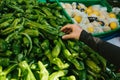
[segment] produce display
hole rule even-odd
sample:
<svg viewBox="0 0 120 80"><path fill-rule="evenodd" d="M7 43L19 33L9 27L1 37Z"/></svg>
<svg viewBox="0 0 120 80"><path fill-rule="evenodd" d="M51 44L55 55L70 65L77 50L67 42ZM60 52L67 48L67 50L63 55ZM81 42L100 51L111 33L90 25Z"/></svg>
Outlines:
<svg viewBox="0 0 120 80"><path fill-rule="evenodd" d="M62 6L66 11L71 18L72 18L73 22L77 23L78 24L85 30L90 33L95 34L103 33L112 31L113 30L118 29L120 27L119 24L119 19L117 18L117 14L115 14L115 13L111 11L112 12L108 12L108 8L99 4L95 4L90 6L86 6L85 4L78 2L71 2L73 3L64 2L66 3L62 2L60 3Z"/></svg>
<svg viewBox="0 0 120 80"><path fill-rule="evenodd" d="M68 23L71 23L64 14L61 7L56 3L41 3L35 0L1 0L0 3L0 80L110 80L114 80L117 78L115 74L115 70L108 65L106 60L102 57L96 52L83 43L79 41L71 40L63 40L62 41L61 36L65 34L59 30L64 25Z"/></svg>

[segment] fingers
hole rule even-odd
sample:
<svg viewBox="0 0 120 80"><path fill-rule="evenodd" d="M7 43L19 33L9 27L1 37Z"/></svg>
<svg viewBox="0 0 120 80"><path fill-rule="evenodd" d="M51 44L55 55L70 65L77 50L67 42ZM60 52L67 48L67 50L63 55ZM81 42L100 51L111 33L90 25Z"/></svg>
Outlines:
<svg viewBox="0 0 120 80"><path fill-rule="evenodd" d="M71 39L72 38L71 34L67 34L69 35L65 34L67 35L62 36L62 39Z"/></svg>
<svg viewBox="0 0 120 80"><path fill-rule="evenodd" d="M72 29L72 25L74 24L68 24L64 26L61 28L61 31L64 31L66 29Z"/></svg>
<svg viewBox="0 0 120 80"><path fill-rule="evenodd" d="M70 35L72 35L72 31L73 27L72 29L73 24L68 24L64 26L61 28L61 32L62 30L65 34L66 32L66 35L62 36L62 39L69 39L73 36Z"/></svg>
<svg viewBox="0 0 120 80"><path fill-rule="evenodd" d="M62 31L67 34L68 34L72 32L73 31L69 28L67 28Z"/></svg>

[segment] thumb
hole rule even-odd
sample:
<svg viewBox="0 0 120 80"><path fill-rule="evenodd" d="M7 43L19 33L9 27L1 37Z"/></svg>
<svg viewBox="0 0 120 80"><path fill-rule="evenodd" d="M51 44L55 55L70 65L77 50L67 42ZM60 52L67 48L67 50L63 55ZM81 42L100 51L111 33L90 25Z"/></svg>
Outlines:
<svg viewBox="0 0 120 80"><path fill-rule="evenodd" d="M67 35L62 36L62 39L71 39L73 37L69 34Z"/></svg>

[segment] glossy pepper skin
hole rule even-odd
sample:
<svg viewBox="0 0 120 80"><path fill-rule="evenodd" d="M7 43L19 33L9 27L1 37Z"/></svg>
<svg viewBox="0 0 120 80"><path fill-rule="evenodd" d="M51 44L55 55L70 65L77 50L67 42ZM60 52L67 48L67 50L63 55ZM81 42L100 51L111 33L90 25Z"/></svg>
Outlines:
<svg viewBox="0 0 120 80"><path fill-rule="evenodd" d="M5 14L2 16L0 16L1 20L0 18L0 22L1 24L5 22L6 21L7 21L12 18L13 14L11 13L7 13L9 14Z"/></svg>
<svg viewBox="0 0 120 80"><path fill-rule="evenodd" d="M77 59L76 59L73 57L72 56L68 49L64 49L66 50L63 50L63 53L67 59L69 61L73 64L74 64L75 67L79 70L80 70L84 69L82 65L80 65L80 64Z"/></svg>
<svg viewBox="0 0 120 80"><path fill-rule="evenodd" d="M17 19L14 19L11 25L9 25L11 26L6 28L0 32L1 35L7 35L11 33L15 30L20 28L20 26L22 26L17 24L19 23L21 19L19 18L15 18Z"/></svg>
<svg viewBox="0 0 120 80"><path fill-rule="evenodd" d="M55 45L52 51L52 56L54 57L58 57L58 56L60 53L61 49L61 45L58 40L54 40L54 43Z"/></svg>
<svg viewBox="0 0 120 80"><path fill-rule="evenodd" d="M46 68L44 64L40 61L38 61L38 66L40 70L39 73L40 80L48 80L49 74L49 73Z"/></svg>
<svg viewBox="0 0 120 80"><path fill-rule="evenodd" d="M96 63L89 59L87 59L86 62L87 65L93 72L98 73L102 70L101 69Z"/></svg>
<svg viewBox="0 0 120 80"><path fill-rule="evenodd" d="M42 25L36 22L30 21L28 22L26 22L26 26L29 26L33 28L34 29L39 29L46 32L47 33L53 35L57 35L58 34L58 30L57 29L52 27L49 25L44 25L46 24Z"/></svg>
<svg viewBox="0 0 120 80"><path fill-rule="evenodd" d="M56 64L59 69L67 69L70 65L67 63L63 63L61 59L59 58L53 58L51 62L51 63Z"/></svg>
<svg viewBox="0 0 120 80"><path fill-rule="evenodd" d="M65 76L68 71L64 70L60 70L58 71L57 71L53 73L50 75L48 80L58 80L59 78L60 77Z"/></svg>
<svg viewBox="0 0 120 80"><path fill-rule="evenodd" d="M55 42L55 46L51 52L50 47L49 40L44 40L42 44L41 42L41 46L44 51L45 54L51 63L57 65L58 69L65 69L69 67L69 64L67 63L63 63L63 62L58 56L58 55L60 52L61 48L60 44L57 40L53 41Z"/></svg>
<svg viewBox="0 0 120 80"><path fill-rule="evenodd" d="M61 39L59 39L60 44L61 43L63 51L62 49L62 51L67 60L73 64L75 64L73 65L77 68L75 69L82 70L85 68L81 65L80 64L77 59L73 57L69 50L67 49L65 45Z"/></svg>
<svg viewBox="0 0 120 80"><path fill-rule="evenodd" d="M103 70L105 70L105 68L107 63L106 62L107 62L106 59L101 56L98 54L96 52L86 45L85 45L81 47L83 48L83 49L86 53L91 53L90 56L95 58L94 56L96 56L97 57L97 60L96 59L93 59L95 62L97 62L96 64L102 64L103 65ZM94 56L93 55L94 55ZM98 62L99 61L99 62Z"/></svg>
<svg viewBox="0 0 120 80"><path fill-rule="evenodd" d="M48 50L50 46L49 40L45 39L47 40L44 40L41 44L42 49L44 50Z"/></svg>
<svg viewBox="0 0 120 80"><path fill-rule="evenodd" d="M33 29L25 29L24 32L25 33L29 35L31 37L38 37L39 35L39 31L36 29L37 30Z"/></svg>
<svg viewBox="0 0 120 80"><path fill-rule="evenodd" d="M14 19L8 19L8 20L3 22L3 23L0 24L0 29L2 29L8 27L13 20Z"/></svg>
<svg viewBox="0 0 120 80"><path fill-rule="evenodd" d="M27 62L28 61L21 61L19 64L20 70L21 68L23 75L26 76L21 78L24 80L36 80L36 79L29 66ZM24 75L28 74L27 75L27 76ZM27 74L26 72L27 70Z"/></svg>

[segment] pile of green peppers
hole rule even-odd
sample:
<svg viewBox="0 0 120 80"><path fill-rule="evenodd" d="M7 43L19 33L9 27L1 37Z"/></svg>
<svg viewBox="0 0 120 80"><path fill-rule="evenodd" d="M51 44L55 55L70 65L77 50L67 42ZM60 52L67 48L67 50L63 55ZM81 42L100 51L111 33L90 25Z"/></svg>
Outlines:
<svg viewBox="0 0 120 80"><path fill-rule="evenodd" d="M56 3L41 3L35 0L0 0L0 80L116 80L117 78L113 69L109 68L107 65L107 61L96 52L94 51L82 42L74 40L62 40L61 37L64 33L60 31L60 28L66 24L73 22L67 18L64 14L63 8L61 7Z"/></svg>

